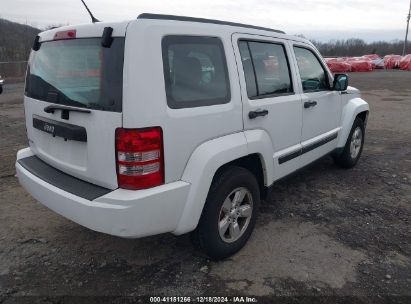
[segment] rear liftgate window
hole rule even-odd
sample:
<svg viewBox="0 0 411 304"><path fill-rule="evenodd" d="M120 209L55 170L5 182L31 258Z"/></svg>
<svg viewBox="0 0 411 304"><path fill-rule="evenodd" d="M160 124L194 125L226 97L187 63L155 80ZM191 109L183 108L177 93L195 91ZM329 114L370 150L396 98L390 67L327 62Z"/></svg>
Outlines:
<svg viewBox="0 0 411 304"><path fill-rule="evenodd" d="M164 73L168 106L171 108L184 108L214 105L228 103L230 100L230 90L227 66L222 42L219 38L211 37L183 36L166 36L162 42L162 46L164 69Z"/></svg>
<svg viewBox="0 0 411 304"><path fill-rule="evenodd" d="M102 110L121 112L122 106L122 83L124 52L124 38L114 38L111 47L107 48L101 47L101 38L85 38L45 42L41 43L40 49L31 53L28 67L25 92L26 96L51 103Z"/></svg>

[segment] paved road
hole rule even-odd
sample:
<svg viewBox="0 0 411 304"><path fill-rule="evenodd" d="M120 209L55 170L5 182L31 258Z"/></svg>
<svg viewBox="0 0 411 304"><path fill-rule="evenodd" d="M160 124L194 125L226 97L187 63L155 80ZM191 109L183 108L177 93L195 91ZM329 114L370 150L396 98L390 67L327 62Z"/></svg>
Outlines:
<svg viewBox="0 0 411 304"><path fill-rule="evenodd" d="M20 82L18 83L10 83L12 84L5 83L3 87L4 91L5 94L10 93L23 92L24 88L24 82Z"/></svg>

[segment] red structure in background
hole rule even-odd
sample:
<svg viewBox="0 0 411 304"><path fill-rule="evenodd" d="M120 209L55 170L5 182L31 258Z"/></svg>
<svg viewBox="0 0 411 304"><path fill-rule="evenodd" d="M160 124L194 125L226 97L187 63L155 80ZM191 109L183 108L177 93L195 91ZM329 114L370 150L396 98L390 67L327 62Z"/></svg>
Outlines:
<svg viewBox="0 0 411 304"><path fill-rule="evenodd" d="M399 67L402 70L411 71L411 54L409 54L405 56L400 60Z"/></svg>
<svg viewBox="0 0 411 304"><path fill-rule="evenodd" d="M350 64L351 64L351 71L354 72L367 72L372 71L374 67L373 68L372 60L366 57L350 57L345 60Z"/></svg>
<svg viewBox="0 0 411 304"><path fill-rule="evenodd" d="M336 58L327 58L325 59L328 66L333 73L344 73L351 72L351 64L348 63L343 60L340 60Z"/></svg>
<svg viewBox="0 0 411 304"><path fill-rule="evenodd" d="M384 58L384 65L386 69L392 69L399 68L399 63L401 59L402 56L400 55L386 55Z"/></svg>
<svg viewBox="0 0 411 304"><path fill-rule="evenodd" d="M324 58L328 66L333 73L361 72L367 72L372 71L375 69L399 69L407 71L411 71L411 54L405 56L397 55L387 55L382 58L376 54L370 54L359 57L348 57L328 58Z"/></svg>

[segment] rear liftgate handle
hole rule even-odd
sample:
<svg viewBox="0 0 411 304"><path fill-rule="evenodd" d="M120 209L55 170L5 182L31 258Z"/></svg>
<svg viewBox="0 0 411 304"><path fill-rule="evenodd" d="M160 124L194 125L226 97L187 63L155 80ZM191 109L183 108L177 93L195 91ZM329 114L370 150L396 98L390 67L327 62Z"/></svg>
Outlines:
<svg viewBox="0 0 411 304"><path fill-rule="evenodd" d="M250 119L254 119L260 116L265 116L269 114L268 110L264 109L258 109L254 111L250 111L248 115Z"/></svg>

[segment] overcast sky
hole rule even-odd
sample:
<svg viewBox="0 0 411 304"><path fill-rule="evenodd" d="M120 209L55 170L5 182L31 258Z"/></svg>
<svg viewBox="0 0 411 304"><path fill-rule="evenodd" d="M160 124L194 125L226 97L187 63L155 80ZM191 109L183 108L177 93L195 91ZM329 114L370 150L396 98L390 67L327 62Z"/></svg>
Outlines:
<svg viewBox="0 0 411 304"><path fill-rule="evenodd" d="M89 7L97 18L104 21L116 21L133 19L143 12L181 15L225 20L281 29L290 34L302 34L311 39L329 40L353 37L368 40L366 41L404 39L405 33L406 17L409 6L409 0L292 0L285 1L277 0L191 0L85 0ZM0 17L22 23L27 23L40 28L52 24L68 24L89 23L90 19L80 0L0 0Z"/></svg>

